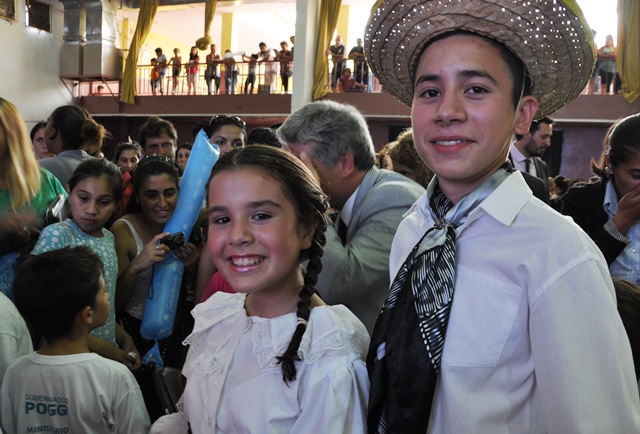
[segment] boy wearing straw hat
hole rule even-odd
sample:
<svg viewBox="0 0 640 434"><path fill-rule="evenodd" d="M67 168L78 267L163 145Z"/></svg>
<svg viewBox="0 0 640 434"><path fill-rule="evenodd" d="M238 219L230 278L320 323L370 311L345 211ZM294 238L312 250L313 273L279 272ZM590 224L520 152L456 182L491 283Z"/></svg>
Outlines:
<svg viewBox="0 0 640 434"><path fill-rule="evenodd" d="M526 134L533 119L546 116L578 96L590 78L594 60L593 37L573 0L475 0L379 0L373 10L364 46L372 70L386 90L412 109L412 125L417 151L436 174L425 195L412 206L395 234L390 257L391 288L373 333L367 362L371 380L368 425L369 433L640 433L640 403L629 343L616 309L615 295L605 260L590 239L575 225L532 196L522 176L506 162L513 134Z"/></svg>

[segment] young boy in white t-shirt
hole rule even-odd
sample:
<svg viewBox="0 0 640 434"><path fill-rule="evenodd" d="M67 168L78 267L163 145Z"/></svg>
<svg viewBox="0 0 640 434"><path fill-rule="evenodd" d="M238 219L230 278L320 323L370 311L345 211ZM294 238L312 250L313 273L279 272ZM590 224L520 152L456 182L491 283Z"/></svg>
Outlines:
<svg viewBox="0 0 640 434"><path fill-rule="evenodd" d="M109 300L103 275L103 266L99 257L87 246L77 246L44 253L29 260L19 269L14 285L14 301L19 311L35 330L44 336L46 342L40 350L17 360L7 369L0 394L0 424L6 432L16 433L21 432L148 433L150 423L139 387L130 371L123 365L90 352L88 346L88 338L90 331L104 325L109 314Z"/></svg>

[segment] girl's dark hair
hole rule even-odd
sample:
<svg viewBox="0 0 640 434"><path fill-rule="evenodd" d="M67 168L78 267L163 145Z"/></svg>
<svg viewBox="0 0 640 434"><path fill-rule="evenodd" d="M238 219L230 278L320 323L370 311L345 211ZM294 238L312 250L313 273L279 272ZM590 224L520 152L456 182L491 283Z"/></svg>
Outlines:
<svg viewBox="0 0 640 434"><path fill-rule="evenodd" d="M286 384L296 379L297 373L295 362L300 360L298 349L310 315L310 298L316 291L315 285L322 266L321 258L326 240L325 233L327 226L325 214L328 207L327 197L316 183L308 169L294 156L277 148L266 146L254 146L243 148L237 148L222 156L213 168L207 187L207 198L209 185L217 174L244 168L257 168L279 183L285 196L290 200L295 210L299 228L315 228L310 248L300 252L300 261L308 260L304 282L297 308L298 323L292 338L285 352L277 359L282 369L283 379Z"/></svg>
<svg viewBox="0 0 640 434"><path fill-rule="evenodd" d="M101 149L104 137L111 137L110 133L93 119L86 109L75 106L68 105L56 108L50 116L50 120L53 126L61 136L64 150L76 150L80 149L84 150L89 154L95 153Z"/></svg>
<svg viewBox="0 0 640 434"><path fill-rule="evenodd" d="M47 124L47 122L41 121L37 123L36 123L34 127L31 129L30 134L31 141L33 142L35 138L35 136L40 129L46 128Z"/></svg>
<svg viewBox="0 0 640 434"><path fill-rule="evenodd" d="M179 188L179 177L178 170L174 165L170 158L163 155L153 154L142 158L132 173L132 178L133 194L137 197L144 181L151 176L155 176L165 174L169 175L173 180L177 188ZM129 214L138 213L143 210L137 200L129 200L124 215Z"/></svg>
<svg viewBox="0 0 640 434"><path fill-rule="evenodd" d="M617 121L612 125L608 131L604 140L603 151L600 158L600 161L596 163L594 159L591 160L591 168L594 174L605 179L608 175L606 168L606 157L608 157L611 166L616 167L626 162L631 158L640 152L640 114L635 114Z"/></svg>
<svg viewBox="0 0 640 434"><path fill-rule="evenodd" d="M115 152L113 162L117 162L124 151L131 150L135 151L139 159L142 158L142 149L140 145L135 142L125 142L117 145Z"/></svg>
<svg viewBox="0 0 640 434"><path fill-rule="evenodd" d="M99 278L103 273L103 263L99 256L88 246L81 245L74 247L66 246L60 249L43 253L25 261L18 270L14 284L14 302L20 313L30 325L48 341L67 335L72 332L74 322L78 313L87 306L95 307L96 296L101 289Z"/></svg>
<svg viewBox="0 0 640 434"><path fill-rule="evenodd" d="M84 161L77 166L68 182L69 190L72 192L78 183L88 178L105 178L117 203L122 200L124 187L122 175L120 169L114 164L102 158L91 158Z"/></svg>

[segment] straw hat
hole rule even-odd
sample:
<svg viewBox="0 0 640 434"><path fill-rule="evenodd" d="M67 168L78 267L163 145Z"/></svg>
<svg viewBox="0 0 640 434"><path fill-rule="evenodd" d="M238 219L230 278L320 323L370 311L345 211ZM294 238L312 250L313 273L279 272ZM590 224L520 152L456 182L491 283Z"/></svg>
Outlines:
<svg viewBox="0 0 640 434"><path fill-rule="evenodd" d="M372 71L385 89L407 106L412 105L414 74L421 54L427 42L436 36L454 30L467 30L496 40L504 44L523 61L532 80L532 92L540 104L536 117L538 119L550 114L577 97L589 81L595 62L595 51L592 33L575 0L378 0L373 8L365 37L365 52Z"/></svg>

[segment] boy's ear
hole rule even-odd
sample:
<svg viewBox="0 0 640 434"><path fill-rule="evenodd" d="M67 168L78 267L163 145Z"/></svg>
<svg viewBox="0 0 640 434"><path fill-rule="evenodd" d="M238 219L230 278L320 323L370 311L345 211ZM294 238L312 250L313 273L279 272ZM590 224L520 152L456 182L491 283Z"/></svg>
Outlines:
<svg viewBox="0 0 640 434"><path fill-rule="evenodd" d="M539 104L537 100L534 96L529 95L523 97L520 103L514 127L514 132L524 136L529 133L529 129L536 113L538 109Z"/></svg>
<svg viewBox="0 0 640 434"><path fill-rule="evenodd" d="M85 306L79 313L78 311L77 317L83 325L89 325L93 323L94 311L94 309L90 306Z"/></svg>

